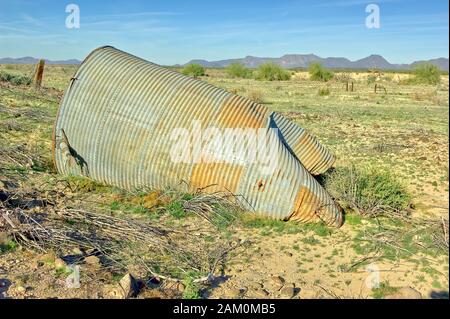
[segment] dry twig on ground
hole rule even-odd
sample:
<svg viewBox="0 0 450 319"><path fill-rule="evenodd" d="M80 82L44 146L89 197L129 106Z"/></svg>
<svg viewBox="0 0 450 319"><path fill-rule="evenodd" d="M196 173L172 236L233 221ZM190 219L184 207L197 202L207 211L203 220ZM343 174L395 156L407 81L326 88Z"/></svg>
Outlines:
<svg viewBox="0 0 450 319"><path fill-rule="evenodd" d="M218 247L208 247L202 244L200 238L183 230L151 225L147 220L137 220L127 216L118 217L110 214L103 214L73 209L54 210L46 209L46 212L35 212L27 211L17 207L6 207L0 201L0 227L4 228L10 236L24 247L40 251L54 250L62 255L75 248L85 251L97 251L105 260L104 265L113 269L127 269L131 264L141 268L143 272L149 272L160 277L178 281L185 274L193 271L199 274L199 281L210 280L218 263L224 259L230 250L234 249L238 246L223 243Z"/></svg>

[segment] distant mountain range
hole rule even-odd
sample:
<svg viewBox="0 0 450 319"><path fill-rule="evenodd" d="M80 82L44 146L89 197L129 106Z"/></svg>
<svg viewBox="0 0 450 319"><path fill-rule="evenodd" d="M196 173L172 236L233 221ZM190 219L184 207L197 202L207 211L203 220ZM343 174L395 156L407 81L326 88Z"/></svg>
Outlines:
<svg viewBox="0 0 450 319"><path fill-rule="evenodd" d="M7 57L9 58L0 58L0 64L36 64L39 60L39 59L32 57L12 58ZM48 64L58 64L62 65L79 64L81 63L81 61L74 59L70 59L68 60L62 60L58 61L46 60L47 65Z"/></svg>
<svg viewBox="0 0 450 319"><path fill-rule="evenodd" d="M221 68L226 67L230 64L235 62L240 63L249 68L254 68L264 63L272 62L286 68L306 68L312 63L319 63L328 68L339 69L369 69L374 68L384 70L407 70L416 65L422 62L428 62L433 64L443 71L449 71L449 58L440 58L424 61L417 61L410 64L391 64L383 57L379 55L371 55L362 59L354 61L341 57L334 57L322 58L313 54L308 54L304 55L300 54L290 54L277 58L266 58L250 56L243 58L214 61L209 61L197 59L189 62L184 65L194 63L199 64L205 67L210 67Z"/></svg>
<svg viewBox="0 0 450 319"><path fill-rule="evenodd" d="M236 62L240 63L250 68L254 68L264 63L271 62L282 66L286 68L305 68L314 62L319 63L328 68L337 69L369 69L374 68L384 70L407 70L420 63L427 62L434 64L442 71L449 71L449 58L440 58L423 61L417 61L410 64L391 64L383 57L379 55L371 55L362 59L354 61L341 57L334 57L322 58L313 54L288 54L278 58L269 58L249 56L243 58L214 61L210 61L198 59L192 60L183 65L195 63L207 67L221 68L226 67L230 64ZM0 64L35 64L40 60L32 57L24 57L20 58L0 58ZM46 60L46 64L61 64L65 65L72 64L79 64L82 62L74 58L67 60L62 60L58 61Z"/></svg>

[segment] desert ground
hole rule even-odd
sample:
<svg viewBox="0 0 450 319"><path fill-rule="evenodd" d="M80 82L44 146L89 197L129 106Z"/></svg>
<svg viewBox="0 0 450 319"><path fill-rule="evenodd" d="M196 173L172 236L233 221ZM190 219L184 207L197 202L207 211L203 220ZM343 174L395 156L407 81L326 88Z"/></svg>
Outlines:
<svg viewBox="0 0 450 319"><path fill-rule="evenodd" d="M411 74L388 72L377 75L375 82L367 80L373 75L369 72L344 72L354 81L354 91L347 91L343 82L338 80L327 82L310 81L307 71L290 71L294 74L289 81L262 81L230 78L223 70L209 68L201 79L234 93L251 98L284 115L312 133L338 157L334 170L338 172L350 167L370 167L377 172L386 172L403 186L410 200L404 211L371 217L357 211L347 203L342 203L346 213L346 223L338 230L319 224L315 225L269 220L236 209L224 223L217 223L187 209L188 205L202 200L202 195L167 194L164 190L144 190L129 192L78 177L57 175L52 164L52 129L59 103L77 66L46 65L42 89L31 86L0 82L0 215L8 211L25 214L59 214L63 219L67 211L82 210L135 221L176 232L171 239L189 251L196 266L169 250L171 258L164 258L165 251L151 251L146 261L155 267L143 267L134 256L126 256L127 251L113 252L121 262L111 266L102 250L68 245L58 249L58 244L32 246L32 239L24 241L0 220L0 298L124 298L122 279L128 272L135 277L138 287L132 296L141 298L448 298L449 284L448 227L449 180L448 169L449 77L443 74L441 83L436 85L412 84L404 82ZM0 71L32 76L34 65L0 65ZM67 287L67 277L73 274L71 257L79 267L79 288ZM213 269L213 275L205 280L198 280L209 273L204 269ZM383 88L375 93L375 83ZM343 199L330 191L338 202ZM119 242L113 249L120 249Z"/></svg>

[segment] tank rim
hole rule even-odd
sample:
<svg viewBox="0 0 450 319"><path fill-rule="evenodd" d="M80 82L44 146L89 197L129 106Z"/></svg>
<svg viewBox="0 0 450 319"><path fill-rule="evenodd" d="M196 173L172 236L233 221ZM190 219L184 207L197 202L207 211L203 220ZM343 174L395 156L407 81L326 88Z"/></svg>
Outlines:
<svg viewBox="0 0 450 319"><path fill-rule="evenodd" d="M76 78L76 76L81 68L92 56L95 53L106 48L113 48L115 47L109 45L105 45L97 48L90 52L83 60L80 64L70 80L69 84L64 92L62 97L58 105L58 107L55 119L53 124L52 137L52 161L55 171L57 171L56 156L56 128L59 118L61 108L64 101L70 90L72 79Z"/></svg>

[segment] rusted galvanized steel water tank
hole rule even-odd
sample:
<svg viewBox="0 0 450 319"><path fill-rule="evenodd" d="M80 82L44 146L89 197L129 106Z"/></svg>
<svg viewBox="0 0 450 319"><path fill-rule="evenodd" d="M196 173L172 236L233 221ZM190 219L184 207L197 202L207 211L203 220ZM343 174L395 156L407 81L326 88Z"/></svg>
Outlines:
<svg viewBox="0 0 450 319"><path fill-rule="evenodd" d="M87 176L97 181L127 189L176 187L182 190L200 188L216 185L208 190L227 189L240 197L244 207L269 217L283 220L314 221L322 220L330 225L338 226L342 225L342 212L311 174L321 174L334 163L334 156L329 152L313 137L297 125L262 105L204 82L154 64L111 47L102 47L92 52L81 65L72 79L60 105L54 129L53 144L55 165L59 173ZM178 128L191 128L193 121L200 122L203 128L233 128L266 130L268 138L275 144L274 156L278 159L276 168L269 173L261 171L261 164L234 159L230 162L174 162L171 154L174 144L171 133ZM279 130L275 137L268 128L275 128Z"/></svg>

